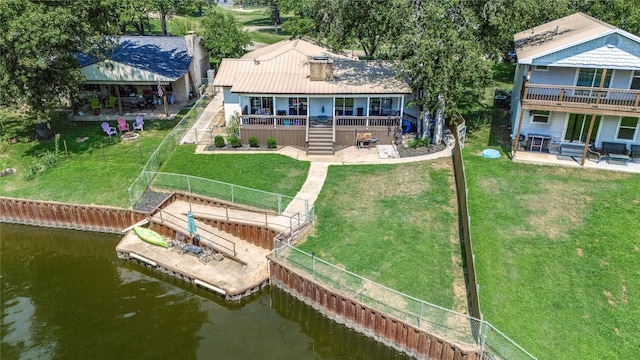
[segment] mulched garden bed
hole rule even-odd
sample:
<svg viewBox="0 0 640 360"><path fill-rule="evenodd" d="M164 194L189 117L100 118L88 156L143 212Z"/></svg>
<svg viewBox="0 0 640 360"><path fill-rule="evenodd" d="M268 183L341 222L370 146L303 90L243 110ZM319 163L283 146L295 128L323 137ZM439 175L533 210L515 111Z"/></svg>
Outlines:
<svg viewBox="0 0 640 360"><path fill-rule="evenodd" d="M397 147L397 151L400 157L400 158L404 158L408 157L425 155L438 152L444 150L447 146L444 144L440 144L436 145L432 144L425 147L408 148L402 147Z"/></svg>
<svg viewBox="0 0 640 360"><path fill-rule="evenodd" d="M243 145L243 146L235 148L226 143L224 147L219 148L214 145L210 145L207 147L207 151L239 151L237 152L246 151L260 151L271 152L276 151L282 148L284 146L278 146L275 148L269 148L265 146L253 147L248 146L250 145Z"/></svg>

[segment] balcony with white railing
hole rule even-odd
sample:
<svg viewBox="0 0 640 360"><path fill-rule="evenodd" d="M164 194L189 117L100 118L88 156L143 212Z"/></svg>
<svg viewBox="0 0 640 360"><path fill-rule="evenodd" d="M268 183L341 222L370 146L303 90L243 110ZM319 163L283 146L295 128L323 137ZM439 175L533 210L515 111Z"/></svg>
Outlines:
<svg viewBox="0 0 640 360"><path fill-rule="evenodd" d="M336 128L351 128L390 127L394 128L400 126L402 120L400 116L337 116L333 117L323 116L308 116L304 115L300 116L270 115L242 115L241 128L288 128L300 126L306 126L308 121L312 127L316 126L331 127L334 123Z"/></svg>
<svg viewBox="0 0 640 360"><path fill-rule="evenodd" d="M640 115L640 90L584 87L574 86L563 86L532 84L526 84L523 92L522 103L530 108L538 106L554 108L550 110L558 110L565 107L569 112L571 108L578 109L584 109L624 113L633 115L634 113Z"/></svg>

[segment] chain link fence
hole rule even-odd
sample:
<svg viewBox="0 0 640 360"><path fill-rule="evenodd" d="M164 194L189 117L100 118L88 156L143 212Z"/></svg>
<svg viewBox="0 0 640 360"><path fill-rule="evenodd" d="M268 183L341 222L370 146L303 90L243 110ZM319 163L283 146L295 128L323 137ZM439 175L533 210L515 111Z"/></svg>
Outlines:
<svg viewBox="0 0 640 360"><path fill-rule="evenodd" d="M281 241L277 237L274 241L274 256L280 261L284 261L301 274L305 275L321 285L331 289L391 316L463 347L476 349L481 354L480 359L537 359L491 325L485 321L438 306L397 291L348 271L308 253L289 245L286 241Z"/></svg>

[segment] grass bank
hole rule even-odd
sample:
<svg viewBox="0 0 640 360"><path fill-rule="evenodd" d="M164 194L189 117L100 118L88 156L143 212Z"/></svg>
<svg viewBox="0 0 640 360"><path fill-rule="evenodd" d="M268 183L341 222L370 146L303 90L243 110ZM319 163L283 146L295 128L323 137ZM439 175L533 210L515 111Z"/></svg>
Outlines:
<svg viewBox="0 0 640 360"><path fill-rule="evenodd" d="M567 359L634 358L640 348L638 324L640 320L640 268L637 263L640 252L640 176L623 173L512 163L504 153L501 159L485 159L480 156L481 149L489 147L508 150L508 142L505 138L506 114L487 108L489 112L471 119L473 130L464 151L469 197L473 242L482 309L484 318L540 359L562 358Z"/></svg>
<svg viewBox="0 0 640 360"><path fill-rule="evenodd" d="M317 223L313 232L299 248L308 252L314 251L318 256L350 271L394 289L441 306L466 311L466 299L455 304L454 284L462 275L456 203L451 160L447 158L429 162L393 165L331 166L323 188L316 202ZM461 289L464 293L464 279Z"/></svg>

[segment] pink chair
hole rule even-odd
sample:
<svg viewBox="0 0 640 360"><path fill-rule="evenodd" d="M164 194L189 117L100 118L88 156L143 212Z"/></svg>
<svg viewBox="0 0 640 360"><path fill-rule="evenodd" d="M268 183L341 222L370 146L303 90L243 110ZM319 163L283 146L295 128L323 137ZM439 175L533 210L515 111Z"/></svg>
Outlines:
<svg viewBox="0 0 640 360"><path fill-rule="evenodd" d="M144 126L143 116L141 115L137 115L134 123L133 126L134 131L137 130L143 131L143 124Z"/></svg>
<svg viewBox="0 0 640 360"><path fill-rule="evenodd" d="M117 132L116 128L112 127L111 128L107 122L103 122L101 125L106 134L110 137L113 135L117 134Z"/></svg>
<svg viewBox="0 0 640 360"><path fill-rule="evenodd" d="M130 131L129 125L128 124L124 118L119 118L118 121L118 128L121 133L126 131Z"/></svg>

